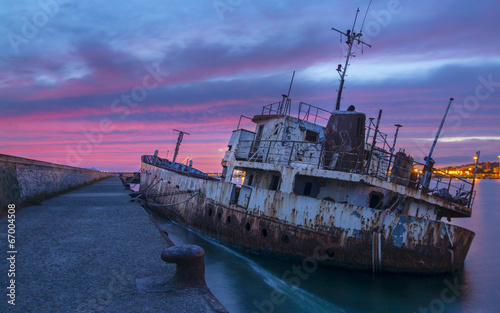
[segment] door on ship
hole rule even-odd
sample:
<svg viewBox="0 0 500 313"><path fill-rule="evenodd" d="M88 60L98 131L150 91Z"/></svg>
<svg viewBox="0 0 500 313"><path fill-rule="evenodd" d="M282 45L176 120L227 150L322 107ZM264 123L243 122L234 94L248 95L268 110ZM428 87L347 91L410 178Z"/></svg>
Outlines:
<svg viewBox="0 0 500 313"><path fill-rule="evenodd" d="M259 157L257 153L258 153L262 137L264 126L265 125L260 125L258 129L256 137L252 145L251 152L251 159L254 160L259 161ZM262 155L260 155L260 160L262 160Z"/></svg>

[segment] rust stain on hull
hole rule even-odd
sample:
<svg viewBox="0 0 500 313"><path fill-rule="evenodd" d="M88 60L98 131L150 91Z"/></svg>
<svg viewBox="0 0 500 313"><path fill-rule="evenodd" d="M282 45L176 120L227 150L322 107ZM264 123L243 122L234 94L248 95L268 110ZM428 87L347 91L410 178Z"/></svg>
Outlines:
<svg viewBox="0 0 500 313"><path fill-rule="evenodd" d="M144 164L143 169L146 175L141 175L141 187L148 203L165 203L165 206L151 207L167 217L205 235L230 245L254 252L282 258L302 260L312 258L325 265L344 268L382 272L427 273L446 273L462 267L475 234L467 229L435 221L410 216L380 213L368 215L360 208L352 208L347 212L345 206L340 213L337 204L319 206L319 213L315 216L303 215L304 223L299 225L296 210L291 209L292 214L284 220L277 217L287 204L293 203L280 192L276 192L272 198L265 199L265 206L271 208L265 215L262 210L243 208L235 204L225 204L223 200L230 197L232 183L213 182L213 186L217 188L219 199L211 199L207 194L206 181ZM185 201L195 190L199 190L199 194L190 201Z"/></svg>

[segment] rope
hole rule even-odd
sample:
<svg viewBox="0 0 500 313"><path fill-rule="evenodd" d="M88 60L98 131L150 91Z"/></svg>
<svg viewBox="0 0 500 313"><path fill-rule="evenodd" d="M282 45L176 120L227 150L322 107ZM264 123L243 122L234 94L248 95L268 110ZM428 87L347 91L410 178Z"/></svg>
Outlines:
<svg viewBox="0 0 500 313"><path fill-rule="evenodd" d="M166 197L178 195L184 194L188 194L192 192L190 191L178 191L180 192L176 192L164 194L148 194L149 197L154 198Z"/></svg>
<svg viewBox="0 0 500 313"><path fill-rule="evenodd" d="M137 176L138 175L139 175L141 169L140 169L136 172L135 173L131 180L132 182Z"/></svg>
<svg viewBox="0 0 500 313"><path fill-rule="evenodd" d="M373 274L377 273L376 272L375 259L375 232L373 232L372 237L372 264Z"/></svg>
<svg viewBox="0 0 500 313"><path fill-rule="evenodd" d="M451 273L455 272L454 271L454 251L451 249L446 249L450 252L451 256Z"/></svg>
<svg viewBox="0 0 500 313"><path fill-rule="evenodd" d="M444 226L449 240L452 248L453 248L453 243L450 235L448 229L447 224L442 221L441 222Z"/></svg>
<svg viewBox="0 0 500 313"><path fill-rule="evenodd" d="M139 173L140 175L141 169L141 168L137 171L133 173L135 173L134 176L129 180L132 181L136 178ZM123 184L128 183L126 182L127 180L126 178L124 181L123 179Z"/></svg>
<svg viewBox="0 0 500 313"><path fill-rule="evenodd" d="M379 231L378 236L378 258L379 268L378 267L379 274L382 270L382 266L381 253L382 255L381 246L381 234Z"/></svg>
<svg viewBox="0 0 500 313"><path fill-rule="evenodd" d="M387 213L391 212L391 208L387 209L382 212L379 224L378 228L379 227L378 231L379 235L382 231L382 229L386 215Z"/></svg>
<svg viewBox="0 0 500 313"><path fill-rule="evenodd" d="M162 178L158 179L158 177L155 177L152 183L145 188L145 189L141 191L141 193L145 193L145 192L153 187L161 181L164 179ZM154 182L156 183L153 183Z"/></svg>
<svg viewBox="0 0 500 313"><path fill-rule="evenodd" d="M190 200L199 194L199 192L197 192L193 194L193 195L186 199L182 201L176 203L170 204L161 204L151 203L141 199L135 198L133 200L137 201L144 204L148 206L159 207L166 207L173 206L181 204Z"/></svg>
<svg viewBox="0 0 500 313"><path fill-rule="evenodd" d="M382 272L382 258L381 260L382 255L381 246L381 233L376 233L375 230L372 234L372 266L373 274L380 273Z"/></svg>

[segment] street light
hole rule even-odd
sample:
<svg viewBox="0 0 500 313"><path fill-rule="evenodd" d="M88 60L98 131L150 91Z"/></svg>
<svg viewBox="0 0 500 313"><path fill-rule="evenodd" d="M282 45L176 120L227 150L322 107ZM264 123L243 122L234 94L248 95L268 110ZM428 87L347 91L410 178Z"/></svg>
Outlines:
<svg viewBox="0 0 500 313"><path fill-rule="evenodd" d="M479 151L475 153L477 154L475 155L474 156L474 166L475 164L474 173L474 180L476 179L477 167L477 161L479 158L479 156L481 152Z"/></svg>
<svg viewBox="0 0 500 313"><path fill-rule="evenodd" d="M498 176L500 179L500 155L498 156L499 160L499 164L498 168L499 170Z"/></svg>
<svg viewBox="0 0 500 313"><path fill-rule="evenodd" d="M475 161L475 166L473 178L472 184L470 192L470 196L469 200L468 207L470 207L472 200L472 196L474 193L474 189L476 177L477 170L478 164L477 162L480 156L480 151L477 151L474 157L473 157Z"/></svg>

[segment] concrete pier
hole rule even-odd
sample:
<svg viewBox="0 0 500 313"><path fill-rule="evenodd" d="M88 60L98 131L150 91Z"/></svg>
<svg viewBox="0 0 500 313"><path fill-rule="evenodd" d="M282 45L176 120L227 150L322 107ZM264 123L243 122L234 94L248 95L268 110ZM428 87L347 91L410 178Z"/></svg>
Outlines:
<svg viewBox="0 0 500 313"><path fill-rule="evenodd" d="M177 265L164 262L161 257L164 250L169 247L142 207L130 200L118 177L113 177L97 183L43 202L42 206L27 207L14 213L15 218L5 217L0 220L0 235L4 257L0 260L0 272L3 292L0 298L0 312L7 312L227 312L204 284L193 286L178 284L173 279ZM8 234L9 224L15 224L15 239L13 248L8 246ZM15 305L9 304L10 299L7 295L10 291L11 279L14 279ZM14 277L7 277L13 263L7 258L14 255ZM16 252L9 254L10 249Z"/></svg>
<svg viewBox="0 0 500 313"><path fill-rule="evenodd" d="M0 154L0 215L5 212L5 208L8 203L14 203L19 204L31 197L42 197L46 195L53 194L75 187L112 176L112 174L104 172L46 162L13 156Z"/></svg>

